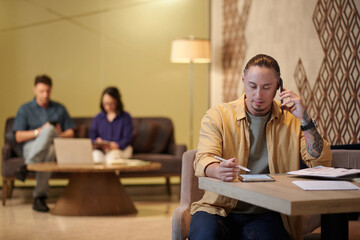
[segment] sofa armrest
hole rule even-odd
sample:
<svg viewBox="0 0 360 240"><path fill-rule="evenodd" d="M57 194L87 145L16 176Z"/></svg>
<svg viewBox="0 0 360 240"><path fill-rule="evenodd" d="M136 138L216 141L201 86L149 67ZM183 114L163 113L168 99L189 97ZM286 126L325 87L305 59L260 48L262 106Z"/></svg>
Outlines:
<svg viewBox="0 0 360 240"><path fill-rule="evenodd" d="M10 144L5 143L3 146L2 151L2 161L5 161L11 157L11 148Z"/></svg>
<svg viewBox="0 0 360 240"><path fill-rule="evenodd" d="M14 173L17 168L24 164L24 158L22 157L17 156L13 151L10 145L5 143L2 149L2 153L1 170L1 175L4 177L14 177Z"/></svg>

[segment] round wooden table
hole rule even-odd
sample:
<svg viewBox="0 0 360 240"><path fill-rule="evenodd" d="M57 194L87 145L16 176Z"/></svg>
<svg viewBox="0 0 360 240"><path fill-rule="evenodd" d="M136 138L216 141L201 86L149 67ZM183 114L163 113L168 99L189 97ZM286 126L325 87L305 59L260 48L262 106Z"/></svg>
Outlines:
<svg viewBox="0 0 360 240"><path fill-rule="evenodd" d="M145 171L160 169L161 163L152 163L133 165L126 165L118 164L108 165L104 164L82 165L69 164L65 165L52 162L53 163L39 163L26 165L29 171L52 172L62 172L71 173L68 184L63 193L57 201L54 208L51 209L51 214L67 216L89 216L112 215L133 214L138 213L128 193L121 183L119 177L116 173L118 172Z"/></svg>

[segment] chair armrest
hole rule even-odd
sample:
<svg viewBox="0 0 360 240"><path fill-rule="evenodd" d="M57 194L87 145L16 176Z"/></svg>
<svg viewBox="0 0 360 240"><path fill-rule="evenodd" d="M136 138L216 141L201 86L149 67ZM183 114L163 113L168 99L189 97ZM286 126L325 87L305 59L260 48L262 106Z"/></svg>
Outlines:
<svg viewBox="0 0 360 240"><path fill-rule="evenodd" d="M194 171L193 164L197 150L189 150L184 153L182 157L181 185L180 206L175 210L173 216L172 229L172 240L181 240L186 239L188 235L191 218L190 210L192 202L197 201L204 195L204 191L198 188L198 178L194 175Z"/></svg>
<svg viewBox="0 0 360 240"><path fill-rule="evenodd" d="M198 177L195 176L194 171L193 164L197 150L189 150L183 154L182 160L181 183L181 191L180 204L190 206L192 202L193 202L197 201L201 199L204 193L204 190L198 188Z"/></svg>
<svg viewBox="0 0 360 240"><path fill-rule="evenodd" d="M179 207L174 210L172 222L172 240L183 240L187 238L189 232L189 228L191 220L190 207L187 205L180 205Z"/></svg>

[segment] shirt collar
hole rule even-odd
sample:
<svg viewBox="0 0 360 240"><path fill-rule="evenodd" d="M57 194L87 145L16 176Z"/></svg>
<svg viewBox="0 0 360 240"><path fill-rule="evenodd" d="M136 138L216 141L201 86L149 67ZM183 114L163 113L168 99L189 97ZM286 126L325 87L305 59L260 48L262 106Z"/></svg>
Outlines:
<svg viewBox="0 0 360 240"><path fill-rule="evenodd" d="M36 97L34 97L32 101L32 106L34 107L38 107L43 108L39 105L38 104L36 101ZM47 108L48 108L52 106L52 102L53 101L49 100L49 103Z"/></svg>
<svg viewBox="0 0 360 240"><path fill-rule="evenodd" d="M32 106L36 108L41 108L41 106L37 104L35 96L32 101Z"/></svg>
<svg viewBox="0 0 360 240"><path fill-rule="evenodd" d="M100 115L102 118L106 118L106 112L105 111L101 111L100 114Z"/></svg>
<svg viewBox="0 0 360 240"><path fill-rule="evenodd" d="M107 115L106 111L101 111L100 115L101 115L102 118L106 118L107 120ZM118 114L115 115L117 116L113 119L116 119L120 117L120 115Z"/></svg>
<svg viewBox="0 0 360 240"><path fill-rule="evenodd" d="M237 120L247 119L246 118L246 111L245 100L246 98L245 93L237 100L235 100L235 109ZM272 112L269 121L280 118L280 116L281 112L279 103L274 100L272 102Z"/></svg>

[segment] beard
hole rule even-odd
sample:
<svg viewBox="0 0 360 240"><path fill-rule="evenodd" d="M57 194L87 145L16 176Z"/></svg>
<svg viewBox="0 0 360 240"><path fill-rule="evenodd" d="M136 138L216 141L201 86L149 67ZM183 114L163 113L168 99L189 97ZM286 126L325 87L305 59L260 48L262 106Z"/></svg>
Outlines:
<svg viewBox="0 0 360 240"><path fill-rule="evenodd" d="M258 113L255 115L264 115L268 113L271 109L271 107L272 103L264 107L259 107L252 105L251 106L252 110L256 113Z"/></svg>

